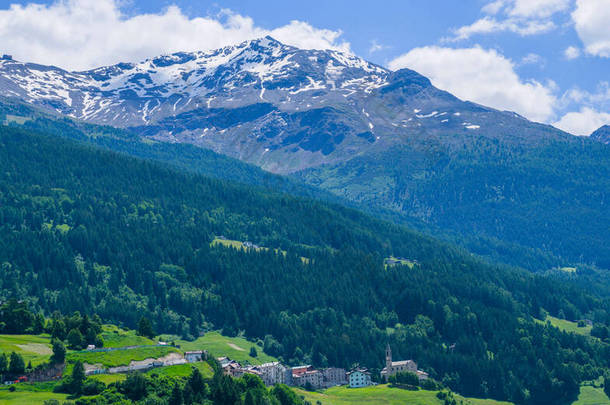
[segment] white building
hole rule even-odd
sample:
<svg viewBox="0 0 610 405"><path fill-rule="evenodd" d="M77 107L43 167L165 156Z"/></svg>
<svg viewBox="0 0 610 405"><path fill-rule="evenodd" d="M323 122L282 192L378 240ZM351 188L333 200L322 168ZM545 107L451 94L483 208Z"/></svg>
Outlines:
<svg viewBox="0 0 610 405"><path fill-rule="evenodd" d="M349 382L349 388L355 388L366 387L372 385L370 373L364 369L355 369L348 373L347 374Z"/></svg>
<svg viewBox="0 0 610 405"><path fill-rule="evenodd" d="M345 369L340 368L330 367L322 370L322 372L324 379L323 383L326 388L334 386L345 385L347 384L347 374Z"/></svg>
<svg viewBox="0 0 610 405"><path fill-rule="evenodd" d="M288 369L279 362L269 362L261 365L255 366L250 367L250 369L257 371L264 383L268 386L272 386L276 384L287 384L287 375Z"/></svg>
<svg viewBox="0 0 610 405"><path fill-rule="evenodd" d="M309 384L314 388L318 389L323 387L324 377L321 371L315 369L309 365L299 366L291 368L292 374L292 381L293 385L303 387Z"/></svg>
<svg viewBox="0 0 610 405"><path fill-rule="evenodd" d="M185 352L185 358L188 363L199 362L204 360L204 352L202 351L189 351Z"/></svg>

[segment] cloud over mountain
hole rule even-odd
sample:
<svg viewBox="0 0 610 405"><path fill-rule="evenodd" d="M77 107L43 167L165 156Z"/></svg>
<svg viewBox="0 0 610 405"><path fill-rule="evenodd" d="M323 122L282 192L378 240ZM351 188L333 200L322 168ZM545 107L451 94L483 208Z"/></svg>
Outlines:
<svg viewBox="0 0 610 405"><path fill-rule="evenodd" d="M118 0L68 0L55 2L49 5L31 3L24 6L13 4L8 9L0 10L0 51L13 54L18 59L59 66L70 69L79 70L126 61L139 60L165 53L214 49L270 34L285 43L307 49L334 49L344 51L350 51L349 43L341 40L341 31L316 28L303 21L292 21L288 24L271 29L266 29L256 25L253 19L227 10L213 16L189 18L178 6L170 6L160 13L128 16L123 13Z"/></svg>
<svg viewBox="0 0 610 405"><path fill-rule="evenodd" d="M413 69L429 77L434 85L450 92L461 98L503 110L509 110L514 111L532 120L545 121L551 117L556 103L552 84L545 85L536 81L523 81L514 70L515 64L509 59L492 49L488 50L478 47L456 49L436 46L428 46L414 49L390 62L389 67L394 70L406 67Z"/></svg>

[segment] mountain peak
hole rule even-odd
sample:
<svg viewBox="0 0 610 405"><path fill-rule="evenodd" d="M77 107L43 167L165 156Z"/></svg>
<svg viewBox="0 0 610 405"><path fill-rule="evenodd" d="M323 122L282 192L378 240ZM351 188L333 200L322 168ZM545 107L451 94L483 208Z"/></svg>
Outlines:
<svg viewBox="0 0 610 405"><path fill-rule="evenodd" d="M603 143L610 144L610 125L603 125L595 131L590 135L591 138Z"/></svg>

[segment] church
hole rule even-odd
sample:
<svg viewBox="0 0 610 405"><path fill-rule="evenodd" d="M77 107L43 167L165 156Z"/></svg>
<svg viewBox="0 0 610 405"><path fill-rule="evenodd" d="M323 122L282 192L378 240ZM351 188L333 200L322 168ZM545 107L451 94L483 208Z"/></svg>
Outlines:
<svg viewBox="0 0 610 405"><path fill-rule="evenodd" d="M387 344L386 349L386 366L382 370L380 374L383 378L387 379L389 376L394 375L399 372L411 372L415 373L419 375L416 363L412 360L396 361L392 361L392 354L391 349L389 344Z"/></svg>

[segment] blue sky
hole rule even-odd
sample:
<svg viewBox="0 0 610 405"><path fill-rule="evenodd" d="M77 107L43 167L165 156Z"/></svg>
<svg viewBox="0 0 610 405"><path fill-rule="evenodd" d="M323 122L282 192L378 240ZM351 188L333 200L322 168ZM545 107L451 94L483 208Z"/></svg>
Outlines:
<svg viewBox="0 0 610 405"><path fill-rule="evenodd" d="M209 1L187 0L63 0L0 0L0 52L12 53L20 60L51 64L76 70L128 60L137 60L166 52L218 47L260 35L270 34L287 43L306 48L335 48L351 52L381 65L395 69L405 67L412 68L431 78L434 84L461 97L498 108L513 110L531 119L550 123L576 134L586 135L602 124L610 124L610 0L381 0L377 1L319 0L292 2L276 0L245 0Z"/></svg>

